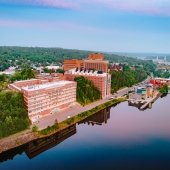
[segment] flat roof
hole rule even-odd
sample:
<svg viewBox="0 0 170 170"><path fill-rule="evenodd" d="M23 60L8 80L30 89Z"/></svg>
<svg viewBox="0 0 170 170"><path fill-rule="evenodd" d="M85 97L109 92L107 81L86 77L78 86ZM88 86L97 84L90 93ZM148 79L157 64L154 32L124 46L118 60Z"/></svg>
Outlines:
<svg viewBox="0 0 170 170"><path fill-rule="evenodd" d="M155 80L159 80L170 81L170 78L155 78Z"/></svg>
<svg viewBox="0 0 170 170"><path fill-rule="evenodd" d="M84 59L84 62L91 63L103 63L108 64L110 62L107 60L102 60L96 59L94 60L90 59Z"/></svg>
<svg viewBox="0 0 170 170"><path fill-rule="evenodd" d="M38 80L40 79L27 79L29 80L25 80L15 81L14 83L26 82Z"/></svg>
<svg viewBox="0 0 170 170"><path fill-rule="evenodd" d="M74 82L72 81L67 81L63 80L61 81L51 82L43 84L38 85L34 85L30 86L22 87L22 89L28 91L32 91L44 89L47 89L55 87L61 87L67 84L71 84Z"/></svg>
<svg viewBox="0 0 170 170"><path fill-rule="evenodd" d="M104 72L100 74L99 75L98 71L94 71L93 73L92 69L89 73L87 69L84 73L84 70L81 71L79 70L76 71L76 69L72 69L70 70L69 70L65 73L77 75L87 76L85 75L90 76L96 76L103 77L107 76L107 73L104 73Z"/></svg>

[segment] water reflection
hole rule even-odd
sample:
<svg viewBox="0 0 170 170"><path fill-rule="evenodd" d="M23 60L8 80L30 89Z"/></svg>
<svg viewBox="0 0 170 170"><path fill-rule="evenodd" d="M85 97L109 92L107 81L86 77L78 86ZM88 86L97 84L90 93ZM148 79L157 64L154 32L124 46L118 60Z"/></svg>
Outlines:
<svg viewBox="0 0 170 170"><path fill-rule="evenodd" d="M38 139L31 142L27 144L21 146L14 149L12 149L1 154L0 155L0 162L3 162L11 159L12 160L16 155L21 154L24 152L25 152L27 156L31 159L42 153L51 148L54 147L68 138L75 134L76 134L76 124L69 127L68 128L61 131L60 132L45 138Z"/></svg>
<svg viewBox="0 0 170 170"><path fill-rule="evenodd" d="M109 118L110 120L110 108L111 110L110 106L109 108L104 109L97 113L91 116L80 122L78 123L81 124L86 124L94 126L95 125L102 125L104 123L106 124L108 120Z"/></svg>
<svg viewBox="0 0 170 170"><path fill-rule="evenodd" d="M16 155L21 154L25 152L28 157L29 158L31 159L48 150L56 146L62 142L75 134L76 134L76 124L75 124L55 134L48 137L35 140L27 144L21 146L14 149L12 149L1 154L0 155L0 162L3 162L9 160L13 160ZM106 124L108 119L110 118L110 108L107 108L87 118L83 121L78 124L80 124L84 123L85 124L97 125L101 125L104 123Z"/></svg>
<svg viewBox="0 0 170 170"><path fill-rule="evenodd" d="M124 102L113 108L101 111L81 122L79 126L74 125L71 129L53 135L48 138L36 140L24 146L22 146L6 153L0 155L0 160L4 161L8 159L14 159L11 161L7 161L0 164L0 170L8 170L12 169L15 170L24 169L35 170L39 169L44 170L48 169L53 170L58 169L63 170L68 169L95 170L93 169L101 170L105 169L110 170L152 170L150 169L159 170L166 170L170 169L170 122L169 124L170 116L169 108L170 94L167 97L161 98L154 103L152 109L146 109L145 111L141 111L133 107L128 107L128 102ZM17 154L23 154L21 155L14 156ZM67 140L63 142L66 138Z"/></svg>

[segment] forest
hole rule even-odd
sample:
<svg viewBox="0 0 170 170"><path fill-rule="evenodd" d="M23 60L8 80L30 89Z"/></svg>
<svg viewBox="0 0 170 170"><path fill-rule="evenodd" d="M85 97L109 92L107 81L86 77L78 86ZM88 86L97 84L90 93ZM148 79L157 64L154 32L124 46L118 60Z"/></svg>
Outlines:
<svg viewBox="0 0 170 170"><path fill-rule="evenodd" d="M54 48L26 47L0 47L0 71L3 71L11 66L15 66L20 67L23 63L28 65L32 67L42 66L46 66L51 64L55 64L61 66L63 63L64 59L73 59L73 58L77 59L81 59L86 58L89 53L97 52L95 51L87 51L70 49ZM130 65L143 65L146 69L146 71L153 71L155 67L155 66L151 60L144 61L139 59L116 55L116 54L102 52L104 54L106 59L111 63L115 62L122 63L127 63Z"/></svg>
<svg viewBox="0 0 170 170"><path fill-rule="evenodd" d="M5 137L20 131L24 130L28 128L30 124L30 120L29 122L27 111L24 104L23 96L22 94L18 92L8 91L1 91L0 94L0 138Z"/></svg>
<svg viewBox="0 0 170 170"><path fill-rule="evenodd" d="M114 93L120 89L124 87L130 87L146 79L148 75L146 71L142 68L136 68L135 70L131 70L128 66L125 67L123 71L117 72L119 71L112 71L111 74L112 78L111 87L112 93Z"/></svg>

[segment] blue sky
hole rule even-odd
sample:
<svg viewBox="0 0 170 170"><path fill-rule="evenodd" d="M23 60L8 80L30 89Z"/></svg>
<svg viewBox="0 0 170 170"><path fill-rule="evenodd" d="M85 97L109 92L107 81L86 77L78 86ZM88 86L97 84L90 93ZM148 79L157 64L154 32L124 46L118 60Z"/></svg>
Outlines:
<svg viewBox="0 0 170 170"><path fill-rule="evenodd" d="M101 51L116 52L149 52L170 53L170 0L0 0L0 45L5 46L11 45L12 46L30 46L53 47L58 47Z"/></svg>

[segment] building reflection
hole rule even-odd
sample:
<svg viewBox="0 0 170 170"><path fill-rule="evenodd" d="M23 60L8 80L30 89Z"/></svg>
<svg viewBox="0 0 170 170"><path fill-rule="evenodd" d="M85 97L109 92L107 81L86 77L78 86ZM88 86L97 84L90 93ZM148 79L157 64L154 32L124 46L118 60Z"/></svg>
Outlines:
<svg viewBox="0 0 170 170"><path fill-rule="evenodd" d="M49 149L53 147L54 147L62 142L73 135L76 134L76 124L75 124L55 134L48 137L35 140L27 144L21 146L14 149L12 149L1 154L0 155L0 162L3 162L8 160L12 160L16 155L26 153L27 156L31 159L37 156L43 152L44 152Z"/></svg>
<svg viewBox="0 0 170 170"><path fill-rule="evenodd" d="M14 159L14 158L16 155L26 153L27 157L31 159L48 150L56 146L68 138L76 134L76 124L73 125L55 134L48 137L43 138L35 140L29 143L18 147L5 152L0 154L0 162L4 162L5 161ZM108 120L110 117L110 108L107 108L87 118L79 123L77 124L82 124L95 125L99 125L106 124Z"/></svg>
<svg viewBox="0 0 170 170"><path fill-rule="evenodd" d="M104 123L105 125L110 117L110 111L111 107L104 109L97 113L93 115L78 123L79 124L86 124L94 126L95 125L102 125Z"/></svg>
<svg viewBox="0 0 170 170"><path fill-rule="evenodd" d="M25 151L27 155L30 159L36 156L49 149L54 147L62 142L73 135L76 134L76 125L76 124L69 127L68 128L61 131L60 132L50 136L46 138L39 139L29 143L27 146L27 150Z"/></svg>

